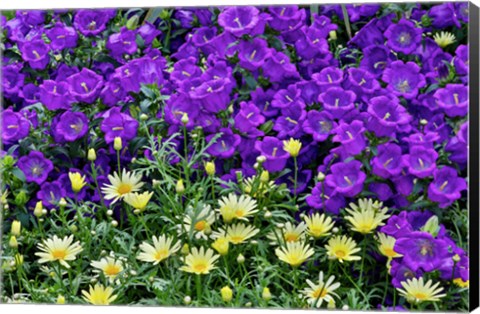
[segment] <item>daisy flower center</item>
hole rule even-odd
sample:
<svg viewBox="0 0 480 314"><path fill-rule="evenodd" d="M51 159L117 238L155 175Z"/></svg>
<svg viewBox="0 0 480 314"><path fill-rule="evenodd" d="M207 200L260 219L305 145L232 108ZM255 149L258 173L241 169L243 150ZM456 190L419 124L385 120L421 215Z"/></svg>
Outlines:
<svg viewBox="0 0 480 314"><path fill-rule="evenodd" d="M61 249L57 250L55 250L51 253L54 258L55 259L59 260L63 260L66 256L67 254L65 250Z"/></svg>
<svg viewBox="0 0 480 314"><path fill-rule="evenodd" d="M397 253L391 248L384 248L384 252L386 256L391 257L395 257Z"/></svg>
<svg viewBox="0 0 480 314"><path fill-rule="evenodd" d="M120 267L116 265L110 264L112 265L107 265L104 270L105 275L109 276L113 276L117 275L120 271Z"/></svg>
<svg viewBox="0 0 480 314"><path fill-rule="evenodd" d="M194 271L198 273L202 273L206 271L207 267L208 266L204 263L199 263L193 266Z"/></svg>
<svg viewBox="0 0 480 314"><path fill-rule="evenodd" d="M342 258L346 256L346 252L344 250L340 249L341 250L337 250L336 249L335 254L338 258Z"/></svg>
<svg viewBox="0 0 480 314"><path fill-rule="evenodd" d="M419 292L420 293L415 293L414 296L416 299L423 300L427 298L427 295L423 293Z"/></svg>
<svg viewBox="0 0 480 314"><path fill-rule="evenodd" d="M324 298L327 294L327 290L323 288L319 288L317 289L312 293L312 297L316 299L320 298Z"/></svg>
<svg viewBox="0 0 480 314"><path fill-rule="evenodd" d="M299 236L297 234L291 233L286 233L284 237L287 242L294 242L298 240Z"/></svg>
<svg viewBox="0 0 480 314"><path fill-rule="evenodd" d="M207 224L205 220L203 220L198 222L194 225L194 229L198 231L203 231L206 227Z"/></svg>
<svg viewBox="0 0 480 314"><path fill-rule="evenodd" d="M155 257L154 255L155 260L160 261L161 261L167 257L169 252L168 249L162 249L164 250L160 250L156 252Z"/></svg>
<svg viewBox="0 0 480 314"><path fill-rule="evenodd" d="M230 239L231 242L235 244L240 243L245 239L241 236L231 236Z"/></svg>
<svg viewBox="0 0 480 314"><path fill-rule="evenodd" d="M132 191L132 186L128 184L122 183L118 188L118 193L122 195L129 193Z"/></svg>

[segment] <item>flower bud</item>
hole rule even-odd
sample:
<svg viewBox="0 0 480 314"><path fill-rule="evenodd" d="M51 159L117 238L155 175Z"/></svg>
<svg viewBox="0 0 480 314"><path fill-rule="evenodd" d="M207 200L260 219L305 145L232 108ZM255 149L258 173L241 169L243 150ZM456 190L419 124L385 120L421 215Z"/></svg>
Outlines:
<svg viewBox="0 0 480 314"><path fill-rule="evenodd" d="M264 287L262 293L262 298L266 301L268 302L270 299L271 301L272 295L269 288L268 287Z"/></svg>
<svg viewBox="0 0 480 314"><path fill-rule="evenodd" d="M319 182L323 182L325 179L325 174L323 172L319 172L317 176L317 178Z"/></svg>
<svg viewBox="0 0 480 314"><path fill-rule="evenodd" d="M24 256L18 253L17 253L14 258L15 259L15 263L17 267L21 266L23 264L24 260Z"/></svg>
<svg viewBox="0 0 480 314"><path fill-rule="evenodd" d="M220 293L221 291L222 300L225 302L230 302L232 300L233 296L233 292L231 288L227 286L225 286L221 289Z"/></svg>
<svg viewBox="0 0 480 314"><path fill-rule="evenodd" d="M92 148L91 147L88 151L87 158L89 161L95 161L97 157L96 154L95 150Z"/></svg>
<svg viewBox="0 0 480 314"><path fill-rule="evenodd" d="M266 161L266 157L262 155L261 155L257 157L256 160L257 162L261 164L265 162Z"/></svg>
<svg viewBox="0 0 480 314"><path fill-rule="evenodd" d="M13 166L15 162L15 160L12 156L8 155L6 155L3 159L3 164L5 168L9 168Z"/></svg>
<svg viewBox="0 0 480 314"><path fill-rule="evenodd" d="M269 172L266 170L262 171L262 172L260 176L260 181L263 183L268 183L270 179L269 176Z"/></svg>
<svg viewBox="0 0 480 314"><path fill-rule="evenodd" d="M336 234L336 233L340 232L339 231L338 227L334 227L332 230L332 233Z"/></svg>
<svg viewBox="0 0 480 314"><path fill-rule="evenodd" d="M220 255L224 255L228 254L229 248L229 242L227 238L225 237L218 237L212 244L212 248L216 250Z"/></svg>
<svg viewBox="0 0 480 314"><path fill-rule="evenodd" d="M421 119L420 122L421 125L424 126L428 124L428 121L425 119Z"/></svg>
<svg viewBox="0 0 480 314"><path fill-rule="evenodd" d="M335 306L335 302L333 298L329 300L327 304L327 308L329 309L333 309L337 308Z"/></svg>
<svg viewBox="0 0 480 314"><path fill-rule="evenodd" d="M28 197L25 191L23 190L21 190L15 197L15 204L19 206L23 206L28 201Z"/></svg>
<svg viewBox="0 0 480 314"><path fill-rule="evenodd" d="M181 121L184 125L188 124L189 120L189 117L187 113L183 113L181 120Z"/></svg>
<svg viewBox="0 0 480 314"><path fill-rule="evenodd" d="M272 217L272 213L270 211L266 211L264 214L264 218L266 219L270 219Z"/></svg>
<svg viewBox="0 0 480 314"><path fill-rule="evenodd" d="M61 295L60 294L57 298L56 304L65 304L65 297Z"/></svg>
<svg viewBox="0 0 480 314"><path fill-rule="evenodd" d="M213 162L208 162L206 163L205 164L205 169L206 173L210 176L212 176L214 175L216 170L215 165L215 163Z"/></svg>
<svg viewBox="0 0 480 314"><path fill-rule="evenodd" d="M245 261L245 257L241 254L239 254L237 258L237 262L240 264L243 264Z"/></svg>
<svg viewBox="0 0 480 314"><path fill-rule="evenodd" d="M67 204L66 200L64 200L66 199L62 197L59 202L58 205L61 207L65 207Z"/></svg>
<svg viewBox="0 0 480 314"><path fill-rule="evenodd" d="M18 248L18 243L16 238L13 234L10 238L9 242L9 246L12 248Z"/></svg>
<svg viewBox="0 0 480 314"><path fill-rule="evenodd" d="M191 303L191 297L189 296L185 296L184 298L184 302L187 306L188 305Z"/></svg>
<svg viewBox="0 0 480 314"><path fill-rule="evenodd" d="M346 303L344 306L343 304L342 310L347 311L349 310L349 307Z"/></svg>
<svg viewBox="0 0 480 314"><path fill-rule="evenodd" d="M114 140L114 148L116 151L120 151L123 148L122 143L122 138L120 137L115 137Z"/></svg>
<svg viewBox="0 0 480 314"><path fill-rule="evenodd" d="M189 245L185 243L182 248L181 250L181 254L186 255L188 255L190 252Z"/></svg>
<svg viewBox="0 0 480 314"><path fill-rule="evenodd" d="M332 40L337 40L337 34L335 30L333 30L329 32L329 39Z"/></svg>
<svg viewBox="0 0 480 314"><path fill-rule="evenodd" d="M245 307L251 307L252 305L252 303L251 302L247 302L245 305Z"/></svg>
<svg viewBox="0 0 480 314"><path fill-rule="evenodd" d="M438 217L435 215L431 217L430 217L425 224L421 229L421 230L429 233L434 237L436 237L438 234L439 230L440 230Z"/></svg>
<svg viewBox="0 0 480 314"><path fill-rule="evenodd" d="M111 224L113 227L117 227L118 225L118 221L114 220L112 220Z"/></svg>
<svg viewBox="0 0 480 314"><path fill-rule="evenodd" d="M455 254L452 258L455 263L458 263L460 260L461 259L459 255L457 254Z"/></svg>
<svg viewBox="0 0 480 314"><path fill-rule="evenodd" d="M11 228L11 234L15 236L20 236L21 230L21 222L16 220L15 219L12 223Z"/></svg>
<svg viewBox="0 0 480 314"><path fill-rule="evenodd" d="M127 29L132 30L136 29L139 21L139 16L137 15L133 15L126 23L126 25Z"/></svg>
<svg viewBox="0 0 480 314"><path fill-rule="evenodd" d="M73 225L69 226L70 231L73 233L77 232L78 231L78 227L76 225Z"/></svg>
<svg viewBox="0 0 480 314"><path fill-rule="evenodd" d="M43 214L43 205L42 201L38 201L36 204L34 211L34 215L37 217L41 217Z"/></svg>
<svg viewBox="0 0 480 314"><path fill-rule="evenodd" d="M183 182L183 180L181 179L177 181L176 188L176 193L179 194L183 194L185 192L185 188Z"/></svg>

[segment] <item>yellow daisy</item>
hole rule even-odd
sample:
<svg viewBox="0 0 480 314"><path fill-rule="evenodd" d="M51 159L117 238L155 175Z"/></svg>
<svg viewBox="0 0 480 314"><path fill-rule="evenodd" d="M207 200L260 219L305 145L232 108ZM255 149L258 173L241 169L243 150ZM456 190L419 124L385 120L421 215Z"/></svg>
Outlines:
<svg viewBox="0 0 480 314"><path fill-rule="evenodd" d="M404 256L394 251L394 247L396 240L394 237L389 236L382 233L378 233L378 237L377 240L379 243L378 247L381 254L389 258L389 259Z"/></svg>
<svg viewBox="0 0 480 314"><path fill-rule="evenodd" d="M81 176L81 174L77 172L73 173L74 172L69 172L68 174L71 184L72 191L76 193L82 190L83 187L87 184L85 175L83 176Z"/></svg>
<svg viewBox="0 0 480 314"><path fill-rule="evenodd" d="M155 265L166 259L170 256L176 253L180 248L180 241L177 241L173 246L172 244L174 239L170 237L166 237L164 234L159 237L152 236L153 246L146 242L141 243L139 247L142 251L136 258L140 260L146 262L151 262Z"/></svg>
<svg viewBox="0 0 480 314"><path fill-rule="evenodd" d="M306 296L308 304L315 305L318 309L322 305L323 301L330 302L333 300L333 296L340 297L333 291L340 287L340 283L333 283L335 276L330 276L326 282L324 280L324 275L323 271L320 271L319 276L319 280L318 284L315 284L311 281L307 279L307 283L310 287L303 290L302 293Z"/></svg>
<svg viewBox="0 0 480 314"><path fill-rule="evenodd" d="M113 288L109 287L104 287L104 286L100 284L96 284L94 287L90 286L89 288L89 292L82 290L83 297L85 301L90 303L94 305L108 305L117 299L117 295L113 295Z"/></svg>
<svg viewBox="0 0 480 314"><path fill-rule="evenodd" d="M324 214L320 215L319 213L315 213L315 214L310 216L306 216L304 219L307 225L307 233L316 239L329 235L329 231L333 228L334 224L331 217L329 217Z"/></svg>
<svg viewBox="0 0 480 314"><path fill-rule="evenodd" d="M124 168L120 177L115 171L113 176L108 174L108 178L111 184L106 184L102 187L102 191L105 195L105 200L113 200L112 204L116 202L124 197L128 194L132 192L137 192L143 185L142 179L140 175L136 175L133 173L127 172Z"/></svg>
<svg viewBox="0 0 480 314"><path fill-rule="evenodd" d="M102 272L105 276L111 280L115 279L119 273L121 273L124 269L120 261L118 261L111 257L107 257L103 258L98 261L93 261L91 264L92 267L96 268L95 272Z"/></svg>
<svg viewBox="0 0 480 314"><path fill-rule="evenodd" d="M42 263L58 261L67 268L71 268L66 261L71 261L76 259L76 255L83 251L79 241L73 243L73 235L61 239L54 235L53 238L47 239L42 243L37 245L41 252L34 253L41 258L37 262Z"/></svg>
<svg viewBox="0 0 480 314"><path fill-rule="evenodd" d="M425 283L422 277L418 279L417 278L409 279L405 282L401 282L403 289L397 288L401 295L405 297L408 302L417 304L426 301L433 301L431 302L439 301L441 298L446 296L446 294L440 294L444 291L442 287L438 288L440 283L438 282L434 285L432 285L432 280L430 280Z"/></svg>
<svg viewBox="0 0 480 314"><path fill-rule="evenodd" d="M469 286L469 280L465 281L464 282L462 278L457 278L452 281L458 286L462 288L468 288Z"/></svg>
<svg viewBox="0 0 480 314"><path fill-rule="evenodd" d="M327 250L327 254L330 259L336 259L343 263L343 261L351 261L360 260L361 257L353 255L361 250L356 247L356 242L352 239L345 236L337 236L330 239L325 247Z"/></svg>
<svg viewBox="0 0 480 314"><path fill-rule="evenodd" d="M300 242L287 242L285 247L275 249L275 252L278 258L286 263L290 264L291 266L296 267L300 265L304 262L314 254L314 250L307 244Z"/></svg>
<svg viewBox="0 0 480 314"><path fill-rule="evenodd" d="M258 212L257 206L257 202L248 195L242 195L238 196L234 193L230 193L229 195L220 199L219 204L220 206L219 211L222 216L225 223L230 223L234 219L239 219L243 220L248 221L248 217Z"/></svg>
<svg viewBox="0 0 480 314"><path fill-rule="evenodd" d="M289 153L291 157L295 157L294 158L298 156L302 146L302 143L298 140L296 140L292 138L291 137L288 141L286 140L283 141L283 150L284 150Z"/></svg>
<svg viewBox="0 0 480 314"><path fill-rule="evenodd" d="M211 244L212 248L216 250L220 255L227 255L229 250L229 239L225 236L220 236Z"/></svg>
<svg viewBox="0 0 480 314"><path fill-rule="evenodd" d="M201 212L197 214L192 211L188 212L185 216L183 220L184 223L182 231L186 231L188 234L191 230L196 235L200 236L205 239L207 239L207 234L209 234L211 230L211 226L216 222L215 212L212 210L210 205L207 205L202 208Z"/></svg>
<svg viewBox="0 0 480 314"><path fill-rule="evenodd" d="M199 250L196 248L192 248L192 251L186 256L185 261L185 265L179 268L180 270L191 273L194 273L198 275L204 274L208 274L212 270L216 268L215 265L216 262L220 256L218 255L214 255L214 250L210 249L205 250L202 246Z"/></svg>
<svg viewBox="0 0 480 314"><path fill-rule="evenodd" d="M378 227L384 225L383 220L387 219L391 215L387 215L388 208L381 209L383 203L379 202L374 202L370 199L360 199L358 206L352 202L350 205L351 209L344 209L350 215L344 218L351 223L351 230L359 232L363 234L367 234L372 232Z"/></svg>
<svg viewBox="0 0 480 314"><path fill-rule="evenodd" d="M445 32L443 31L439 33L436 33L433 37L434 41L442 48L444 48L449 45L455 42L457 40L456 39L455 35L449 32Z"/></svg>
<svg viewBox="0 0 480 314"><path fill-rule="evenodd" d="M260 182L256 183L257 184L255 187L255 181L257 180L257 176L255 175L251 177L245 179L243 183L243 190L246 194L250 195L255 198L259 196L260 195L264 195L268 192L275 188L275 184L274 181L270 181L267 177L265 181L261 179L266 176L264 173L268 173L268 171L263 171L262 175L260 177Z"/></svg>
<svg viewBox="0 0 480 314"><path fill-rule="evenodd" d="M240 244L251 238L257 234L260 230L250 225L246 225L242 223L238 223L227 227L226 229L220 229L219 232L215 232L212 236L216 239L224 237L232 244Z"/></svg>
<svg viewBox="0 0 480 314"><path fill-rule="evenodd" d="M290 222L285 223L283 228L279 229L276 229L268 234L267 235L267 239L271 240L271 244L275 245L279 245L283 243L292 242L305 241L305 230L307 229L307 225L303 222L296 226ZM282 240L283 242L280 243L279 244L279 240Z"/></svg>
<svg viewBox="0 0 480 314"><path fill-rule="evenodd" d="M124 201L135 209L140 211L144 211L150 200L153 195L153 192L148 192L140 193L132 192L134 193L129 193L124 196Z"/></svg>

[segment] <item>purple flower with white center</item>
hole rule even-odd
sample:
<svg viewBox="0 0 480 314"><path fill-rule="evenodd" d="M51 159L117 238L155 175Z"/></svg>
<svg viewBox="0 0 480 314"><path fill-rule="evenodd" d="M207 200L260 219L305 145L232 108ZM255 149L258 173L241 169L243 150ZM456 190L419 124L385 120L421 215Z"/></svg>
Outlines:
<svg viewBox="0 0 480 314"><path fill-rule="evenodd" d="M28 105L34 104L39 102L40 95L40 91L39 87L34 84L29 83L25 85L21 91L19 92L20 96L24 99L24 102Z"/></svg>
<svg viewBox="0 0 480 314"><path fill-rule="evenodd" d="M394 56L388 48L384 46L373 45L368 47L363 50L364 56L360 62L360 68L361 68L366 70L377 78L381 77L384 71L390 64L394 60Z"/></svg>
<svg viewBox="0 0 480 314"><path fill-rule="evenodd" d="M298 104L301 108L305 108L305 104L300 96L301 90L295 85L290 85L287 89L283 89L278 91L273 98L272 102L272 106L276 108L286 108L294 104Z"/></svg>
<svg viewBox="0 0 480 314"><path fill-rule="evenodd" d="M124 100L127 95L126 91L122 87L121 81L118 77L113 77L110 81L106 83L100 94L101 99L104 104L110 107L117 105L119 102Z"/></svg>
<svg viewBox="0 0 480 314"><path fill-rule="evenodd" d="M61 183L57 181L52 182L46 182L41 185L41 189L36 194L37 198L42 201L43 206L51 209L58 205L61 198L66 197L66 193Z"/></svg>
<svg viewBox="0 0 480 314"><path fill-rule="evenodd" d="M434 97L439 107L442 108L446 115L450 117L462 117L467 115L468 111L468 88L461 84L448 84L445 88L439 89L435 92Z"/></svg>
<svg viewBox="0 0 480 314"><path fill-rule="evenodd" d="M99 10L90 10L86 9L76 11L74 18L74 25L77 30L81 33L86 36L95 36L99 34L105 30L108 22L112 18L116 15L116 11L111 9Z"/></svg>
<svg viewBox="0 0 480 314"><path fill-rule="evenodd" d="M402 158L404 165L408 167L409 173L419 178L424 178L432 175L436 167L436 161L439 154L433 149L427 148L420 146L411 147L408 155L404 155Z"/></svg>
<svg viewBox="0 0 480 314"><path fill-rule="evenodd" d="M348 75L343 86L344 89L353 91L357 96L357 101L360 101L364 95L371 95L376 91L380 89L380 84L371 73L366 70L357 68L349 68L347 71Z"/></svg>
<svg viewBox="0 0 480 314"><path fill-rule="evenodd" d="M445 151L449 153L448 159L453 162L458 164L461 169L465 169L467 165L468 161L468 121L463 123L457 135L451 138L450 139L445 147Z"/></svg>
<svg viewBox="0 0 480 314"><path fill-rule="evenodd" d="M66 48L75 48L77 45L78 35L74 28L67 26L62 23L57 22L54 27L45 31L46 36L50 39L50 47L54 50L62 50Z"/></svg>
<svg viewBox="0 0 480 314"><path fill-rule="evenodd" d="M468 45L459 45L456 50L455 53L454 64L456 73L461 76L466 75L468 75L469 71L468 63L469 57L469 49Z"/></svg>
<svg viewBox="0 0 480 314"><path fill-rule="evenodd" d="M49 160L44 157L43 153L36 151L30 151L29 156L22 156L18 161L18 168L24 173L27 182L34 182L40 185L47 180L49 174L53 169L53 163Z"/></svg>
<svg viewBox="0 0 480 314"><path fill-rule="evenodd" d="M207 148L207 152L213 156L225 159L232 157L235 153L235 150L240 143L241 139L239 135L234 133L230 128L223 128L219 130L219 133L222 133L221 136L216 139L214 143ZM206 140L207 144L211 142L215 135L214 134L207 136Z"/></svg>
<svg viewBox="0 0 480 314"><path fill-rule="evenodd" d="M336 87L331 87L325 92L319 95L318 100L323 104L325 108L335 119L339 119L343 117L347 113L355 108L354 102L356 98L355 93L351 91L347 91L342 88Z"/></svg>
<svg viewBox="0 0 480 314"><path fill-rule="evenodd" d="M278 117L274 124L273 129L278 132L278 138L282 139L288 137L297 137L301 136L302 130L302 124L306 117L306 112L300 104L297 102L281 110L281 116Z"/></svg>
<svg viewBox="0 0 480 314"><path fill-rule="evenodd" d="M401 148L397 145L392 143L386 143L378 146L378 153L372 160L372 173L385 179L386 179L400 175L403 166L402 159L402 152Z"/></svg>
<svg viewBox="0 0 480 314"><path fill-rule="evenodd" d="M439 208L445 208L451 205L455 201L461 198L461 192L467 189L467 185L465 179L458 176L457 171L451 167L445 166L440 169L436 169L433 175L434 179L430 184L428 188L428 195L429 199L435 202L439 203Z"/></svg>
<svg viewBox="0 0 480 314"><path fill-rule="evenodd" d="M167 100L166 105L164 109L165 117L165 121L172 125L183 125L185 124L181 121L184 114L188 114L189 120L185 127L189 130L193 129L196 125L195 124L195 120L197 119L200 109L199 104L195 102L190 99L184 94L174 94Z"/></svg>
<svg viewBox="0 0 480 314"><path fill-rule="evenodd" d="M335 192L335 189L320 182L318 182L313 189L310 195L306 199L307 204L313 208L318 209L322 209L333 214L337 215L340 213L340 209L345 207L346 203L344 197L339 194Z"/></svg>
<svg viewBox="0 0 480 314"><path fill-rule="evenodd" d="M398 259L393 259L391 263L391 268L389 272L392 277L392 285L396 288L403 288L400 282L404 282L407 280L415 278L420 278L424 272L420 269L414 269L406 265L405 263L398 261Z"/></svg>
<svg viewBox="0 0 480 314"><path fill-rule="evenodd" d="M365 149L366 145L366 140L364 134L365 130L363 122L358 120L354 120L351 124L344 123L342 120L338 125L332 132L335 136L333 137L332 141L341 143L341 149L344 156L353 156L361 153Z"/></svg>
<svg viewBox="0 0 480 314"><path fill-rule="evenodd" d="M121 59L124 54L133 55L137 50L136 38L136 34L134 30L129 30L125 27L122 27L119 33L115 33L109 36L106 45L106 49L110 50L110 54L117 59Z"/></svg>
<svg viewBox="0 0 480 314"><path fill-rule="evenodd" d="M333 134L332 130L337 126L332 117L329 113L325 111L319 112L315 110L307 111L307 116L302 126L305 133L312 135L314 140L318 142L323 142L328 138L330 134Z"/></svg>
<svg viewBox="0 0 480 314"><path fill-rule="evenodd" d="M199 77L202 73L201 69L196 65L196 58L191 57L184 59L180 60L173 65L173 70L170 74L170 79L177 83Z"/></svg>
<svg viewBox="0 0 480 314"><path fill-rule="evenodd" d="M398 96L402 96L407 99L412 99L416 97L418 93L418 90L426 85L425 77L420 73L420 67L416 64L412 62L395 61L391 63L389 67L384 71L382 78L384 82L388 83L388 88L394 95Z"/></svg>
<svg viewBox="0 0 480 314"><path fill-rule="evenodd" d="M229 104L230 100L230 95L231 89L228 80L224 79L218 79L204 82L199 86L190 91L189 94L192 99L199 101L204 109L209 112L213 113L217 113L220 111L226 110ZM199 79L199 83L203 80Z"/></svg>
<svg viewBox="0 0 480 314"><path fill-rule="evenodd" d="M257 140L254 145L259 154L266 157L266 160L263 164L264 168L270 172L275 172L280 171L284 169L287 161L290 156L288 152L283 149L283 142L275 137L265 136L262 141Z"/></svg>
<svg viewBox="0 0 480 314"><path fill-rule="evenodd" d="M433 149L434 147L434 143L440 138L436 132L430 132L426 131L428 132L420 133L421 132L414 133L408 136L409 137L404 137L402 140L408 143L409 143L409 147L418 146L423 146L423 147L428 149L429 148Z"/></svg>
<svg viewBox="0 0 480 314"><path fill-rule="evenodd" d="M265 117L261 113L260 109L252 103L248 102L240 102L240 110L235 116L234 120L236 128L240 131L247 134L252 137L263 135L263 132L257 130L256 128L260 125L265 122Z"/></svg>
<svg viewBox="0 0 480 314"><path fill-rule="evenodd" d="M13 111L11 107L1 112L2 130L1 138L4 144L11 144L15 143L29 135L30 124L28 120L21 114Z"/></svg>
<svg viewBox="0 0 480 314"><path fill-rule="evenodd" d="M287 55L282 52L273 52L272 56L266 60L262 68L265 77L269 78L270 82L275 82L282 83L290 79L295 80L299 79L299 75L295 65L291 63L290 59Z"/></svg>
<svg viewBox="0 0 480 314"><path fill-rule="evenodd" d="M385 225L381 227L380 231L397 239L401 237L406 236L415 230L413 228L407 219L407 211L402 211L397 215L393 215L390 217Z"/></svg>
<svg viewBox="0 0 480 314"><path fill-rule="evenodd" d="M196 30L192 37L192 43L202 51L206 55L213 54L217 53L217 46L216 44L218 36L216 27L201 27Z"/></svg>
<svg viewBox="0 0 480 314"><path fill-rule="evenodd" d="M428 13L428 15L431 19L432 26L435 28L440 29L452 26L456 26L457 28L461 28L461 25L456 14L455 10L454 3L450 2L447 2L442 4L431 7Z"/></svg>
<svg viewBox="0 0 480 314"><path fill-rule="evenodd" d="M338 29L337 25L331 22L330 18L327 18L329 17L323 15L319 15L314 13L313 15L312 13L313 19L312 27L322 32L321 36L322 38L326 38L328 37L330 32Z"/></svg>
<svg viewBox="0 0 480 314"><path fill-rule="evenodd" d="M13 64L9 65L2 65L2 90L5 96L12 97L12 96L16 97L21 90L24 85L25 79L25 74L20 73L21 65L17 64Z"/></svg>
<svg viewBox="0 0 480 314"><path fill-rule="evenodd" d="M325 179L325 183L330 187L333 188L335 192L346 197L354 197L360 193L363 189L363 184L366 178L366 174L361 171L362 164L358 160L353 160L349 162L341 162L334 164L331 168L331 174L327 175Z"/></svg>
<svg viewBox="0 0 480 314"><path fill-rule="evenodd" d="M383 45L385 40L383 32L377 25L378 19L374 18L375 19L370 20L366 25L361 28L349 42L349 44L353 44L362 49L363 49L369 46L376 45Z"/></svg>
<svg viewBox="0 0 480 314"><path fill-rule="evenodd" d="M403 18L396 24L391 24L385 32L384 34L387 39L387 44L390 48L396 52L401 52L405 54L410 54L415 51L420 44L422 37L422 29L416 27L414 23Z"/></svg>
<svg viewBox="0 0 480 314"><path fill-rule="evenodd" d="M39 10L30 10L28 11L17 11L16 13L16 17L22 20L23 23L31 27L36 26L45 22L45 11Z"/></svg>
<svg viewBox="0 0 480 314"><path fill-rule="evenodd" d="M238 47L238 51L239 65L247 70L254 71L260 67L262 67L265 61L272 55L272 51L268 46L266 41L260 38L256 38L251 41L252 42L244 41L241 42Z"/></svg>
<svg viewBox="0 0 480 314"><path fill-rule="evenodd" d="M69 87L69 92L78 102L82 102L92 104L98 97L104 84L103 77L90 70L84 67L80 72L71 76L67 80Z"/></svg>
<svg viewBox="0 0 480 314"><path fill-rule="evenodd" d="M265 25L270 15L263 13L261 14L257 8L252 6L236 6L234 7L228 7L221 12L218 17L218 24L224 28L225 32L228 32L237 37L241 37L244 35L248 35L255 36L263 33Z"/></svg>
<svg viewBox="0 0 480 314"><path fill-rule="evenodd" d="M142 38L143 39L146 46L150 45L153 41L156 38L162 34L163 33L154 26L154 25L149 22L144 22L144 24L137 29L137 34L139 34Z"/></svg>
<svg viewBox="0 0 480 314"><path fill-rule="evenodd" d="M319 72L312 75L312 79L320 88L320 92L326 92L326 90L332 87L340 87L344 79L344 73L340 68L336 67L326 67Z"/></svg>
<svg viewBox="0 0 480 314"><path fill-rule="evenodd" d="M396 132L406 132L410 131L412 118L404 107L401 105L396 97L379 96L371 99L368 106L368 113L372 116L368 124L368 129L373 132L379 137L394 137Z"/></svg>
<svg viewBox="0 0 480 314"><path fill-rule="evenodd" d="M69 85L65 82L58 82L50 80L45 80L39 87L40 91L39 92L40 102L49 110L70 109L72 100L69 91Z"/></svg>
<svg viewBox="0 0 480 314"><path fill-rule="evenodd" d="M88 121L87 117L84 113L80 112L75 112L67 111L61 115L60 120L56 126L56 132L60 134L67 142L72 142L77 140L83 137L87 133L88 129Z"/></svg>
<svg viewBox="0 0 480 314"><path fill-rule="evenodd" d="M302 35L295 43L295 47L297 51L299 57L306 59L311 59L318 55L325 54L329 52L329 46L327 41L324 37L324 33L316 28L310 27L302 27Z"/></svg>
<svg viewBox="0 0 480 314"><path fill-rule="evenodd" d="M31 68L38 70L44 70L48 65L50 60L49 51L49 47L44 41L40 39L35 39L37 40L28 41L21 44L19 48L22 54L22 58L29 64Z"/></svg>
<svg viewBox="0 0 480 314"><path fill-rule="evenodd" d="M447 243L441 239L435 239L429 232L415 231L407 235L397 239L394 247L394 251L403 255L403 261L407 266L416 271L420 268L427 272L434 271L440 267L443 259L449 255Z"/></svg>
<svg viewBox="0 0 480 314"><path fill-rule="evenodd" d="M113 142L115 137L121 137L124 143L136 137L139 123L129 115L120 112L120 108L116 107L109 110L105 115L100 127L101 131L105 133L105 141L109 144Z"/></svg>

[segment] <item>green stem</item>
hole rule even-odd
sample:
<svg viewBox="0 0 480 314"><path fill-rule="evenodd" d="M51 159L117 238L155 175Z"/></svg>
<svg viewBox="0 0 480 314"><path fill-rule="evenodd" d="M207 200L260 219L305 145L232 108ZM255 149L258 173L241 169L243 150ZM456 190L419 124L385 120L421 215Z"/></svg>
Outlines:
<svg viewBox="0 0 480 314"><path fill-rule="evenodd" d="M350 276L347 272L345 268L345 266L343 266L341 267L345 275L354 286L357 290L364 298L367 303L368 299L366 295L364 293L358 286L355 282Z"/></svg>
<svg viewBox="0 0 480 314"><path fill-rule="evenodd" d="M366 236L363 240L362 247L363 247L362 252L361 267L359 279L359 282L362 283L363 276L364 270L364 266L366 251L366 246L367 248L366 241Z"/></svg>
<svg viewBox="0 0 480 314"><path fill-rule="evenodd" d="M345 4L341 4L342 11L344 19L346 30L350 41L352 38L352 36L350 23L347 10Z"/></svg>
<svg viewBox="0 0 480 314"><path fill-rule="evenodd" d="M294 177L294 195L296 201L297 193L297 184L298 174L298 170L297 157L294 157L294 166L295 170Z"/></svg>
<svg viewBox="0 0 480 314"><path fill-rule="evenodd" d="M196 283L197 299L199 303L201 300L202 289L201 282L201 275L196 275L195 279Z"/></svg>
<svg viewBox="0 0 480 314"><path fill-rule="evenodd" d="M118 175L121 176L121 172L120 157L120 152L121 151L117 150L117 157L118 171Z"/></svg>

